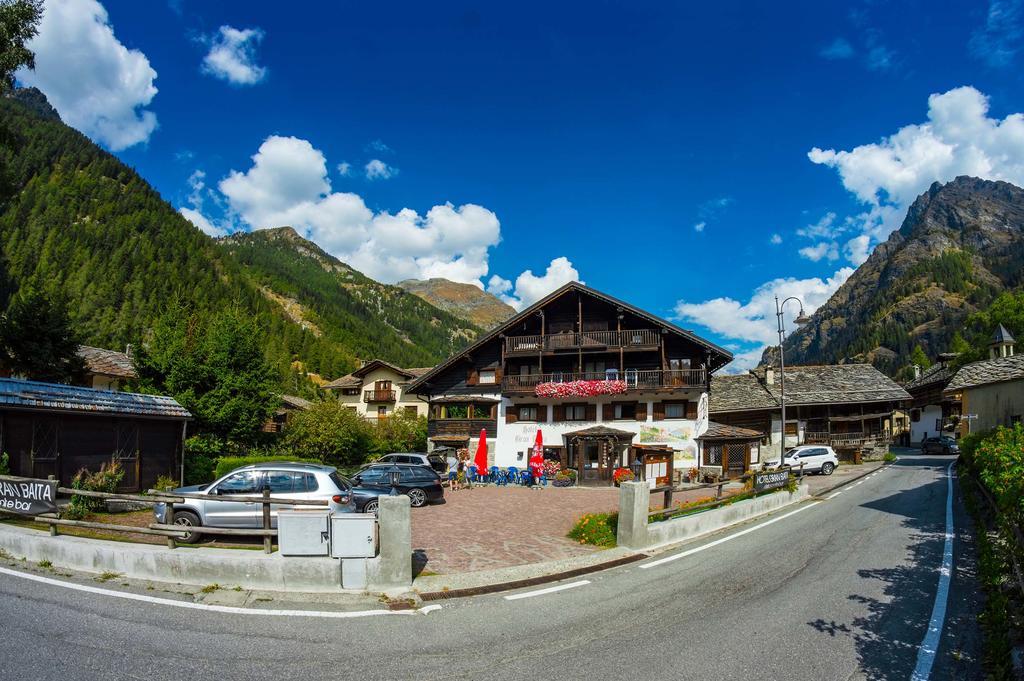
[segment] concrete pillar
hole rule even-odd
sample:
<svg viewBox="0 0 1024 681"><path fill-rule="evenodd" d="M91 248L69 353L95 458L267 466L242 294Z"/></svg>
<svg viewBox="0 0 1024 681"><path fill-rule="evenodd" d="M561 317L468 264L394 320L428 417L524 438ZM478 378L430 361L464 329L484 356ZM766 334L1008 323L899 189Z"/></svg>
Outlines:
<svg viewBox="0 0 1024 681"><path fill-rule="evenodd" d="M380 496L378 516L379 526L379 551L377 573L372 581L378 587L409 587L412 583L412 544L410 499L405 494L396 496Z"/></svg>
<svg viewBox="0 0 1024 681"><path fill-rule="evenodd" d="M648 515L650 504L650 488L646 482L623 482L620 487L619 514L617 529L617 546L633 549L644 549L648 544Z"/></svg>

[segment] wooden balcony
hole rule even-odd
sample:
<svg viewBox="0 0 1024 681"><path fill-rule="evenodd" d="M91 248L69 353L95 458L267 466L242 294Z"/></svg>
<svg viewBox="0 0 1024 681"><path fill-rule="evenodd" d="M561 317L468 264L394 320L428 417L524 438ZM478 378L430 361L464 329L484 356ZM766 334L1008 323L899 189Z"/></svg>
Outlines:
<svg viewBox="0 0 1024 681"><path fill-rule="evenodd" d="M592 381L621 380L626 384L627 391L647 391L669 389L704 388L706 384L706 371L702 369L674 370L646 370L628 369L622 372L566 372L505 376L502 382L502 391L508 393L533 393L538 385L544 383L584 380Z"/></svg>
<svg viewBox="0 0 1024 681"><path fill-rule="evenodd" d="M891 443L891 436L886 432L879 431L832 433L821 431L804 431L804 444L816 444L829 445L836 449L870 448Z"/></svg>
<svg viewBox="0 0 1024 681"><path fill-rule="evenodd" d="M628 350L653 350L660 347L660 331L653 329L641 329L637 330L569 332L566 333L505 337L505 355L510 356L520 356L574 350L594 351L623 349Z"/></svg>
<svg viewBox="0 0 1024 681"><path fill-rule="evenodd" d="M395 402L396 398L396 391L392 390L365 390L363 394L364 402L369 403L377 402L384 403L388 403Z"/></svg>

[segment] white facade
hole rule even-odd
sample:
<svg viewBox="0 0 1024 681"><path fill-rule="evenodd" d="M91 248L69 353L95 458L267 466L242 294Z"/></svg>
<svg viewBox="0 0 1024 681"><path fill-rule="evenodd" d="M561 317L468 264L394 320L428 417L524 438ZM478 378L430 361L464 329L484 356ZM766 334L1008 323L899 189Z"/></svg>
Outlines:
<svg viewBox="0 0 1024 681"><path fill-rule="evenodd" d="M361 377L362 383L358 386L331 388L340 403L354 410L361 416L368 418L376 418L390 416L399 411L415 412L417 416L426 416L428 412L428 404L416 395L404 393L410 379L385 366L381 366L370 371ZM367 399L381 396L372 394L375 391L379 393L389 391L394 392L394 399L383 400ZM389 382L390 387L384 391L376 390L382 382Z"/></svg>
<svg viewBox="0 0 1024 681"><path fill-rule="evenodd" d="M918 444L927 437L935 437L942 434L941 427L943 414L941 405L927 405L919 409L915 409L911 410L911 421L910 425L911 437L911 443ZM914 421L914 416L919 412L919 419Z"/></svg>

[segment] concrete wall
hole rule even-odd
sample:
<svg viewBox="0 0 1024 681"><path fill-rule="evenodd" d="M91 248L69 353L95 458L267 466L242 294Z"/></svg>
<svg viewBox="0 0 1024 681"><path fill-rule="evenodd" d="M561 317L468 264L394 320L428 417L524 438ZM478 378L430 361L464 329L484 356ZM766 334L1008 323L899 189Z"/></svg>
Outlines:
<svg viewBox="0 0 1024 681"><path fill-rule="evenodd" d="M647 549L695 538L737 523L757 517L803 500L809 496L809 487L804 483L795 493L777 492L734 503L712 510L661 522L647 523L647 515L650 504L650 492L645 485L637 483L624 483L620 488L620 505L617 541L618 545L637 550Z"/></svg>
<svg viewBox="0 0 1024 681"><path fill-rule="evenodd" d="M964 390L962 394L962 414L976 414L978 418L970 422L970 431L979 432L1000 426L1010 425L1015 417L1024 420L1024 379L1001 382ZM967 421L963 420L962 433L967 434Z"/></svg>

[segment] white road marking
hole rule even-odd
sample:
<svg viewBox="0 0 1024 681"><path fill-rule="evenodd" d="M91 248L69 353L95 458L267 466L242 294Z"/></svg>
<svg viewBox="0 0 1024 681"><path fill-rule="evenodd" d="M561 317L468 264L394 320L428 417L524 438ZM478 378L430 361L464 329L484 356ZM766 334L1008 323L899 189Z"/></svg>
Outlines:
<svg viewBox="0 0 1024 681"><path fill-rule="evenodd" d="M952 504L952 461L947 468L947 496L945 512L945 533L943 558L939 573L939 580L932 613L925 636L918 651L916 667L911 677L912 681L924 681L929 678L941 638L946 612L952 569L954 530Z"/></svg>
<svg viewBox="0 0 1024 681"><path fill-rule="evenodd" d="M764 522L760 524L714 541L696 548L692 549L647 563L637 566L641 569L646 569L654 567L692 555L761 529L774 523L792 516L816 505L817 501L800 507L790 512Z"/></svg>
<svg viewBox="0 0 1024 681"><path fill-rule="evenodd" d="M425 614L442 608L435 603L416 610L372 610L343 612L337 611L314 611L275 609L255 609L180 601L105 589L25 573L0 567L0 573L37 582L83 592L154 604L190 609L235 614L288 617L306 617L340 619L345 619L389 615L402 615Z"/></svg>
<svg viewBox="0 0 1024 681"><path fill-rule="evenodd" d="M582 586L592 583L588 580L581 580L579 581L533 591L504 596L504 600L516 600L553 593Z"/></svg>
<svg viewBox="0 0 1024 681"><path fill-rule="evenodd" d="M839 495L843 493L843 489L835 492L827 497L825 498L828 499L832 499L839 496Z"/></svg>

